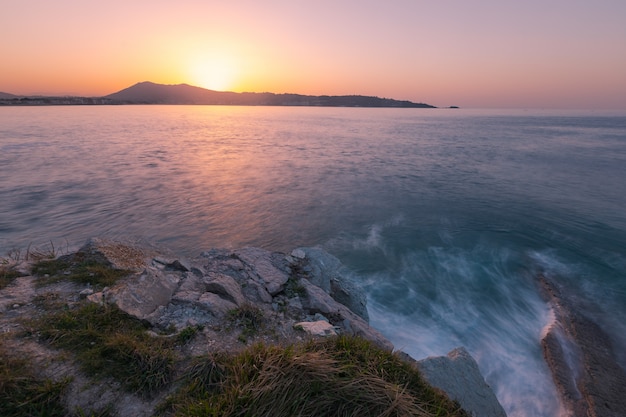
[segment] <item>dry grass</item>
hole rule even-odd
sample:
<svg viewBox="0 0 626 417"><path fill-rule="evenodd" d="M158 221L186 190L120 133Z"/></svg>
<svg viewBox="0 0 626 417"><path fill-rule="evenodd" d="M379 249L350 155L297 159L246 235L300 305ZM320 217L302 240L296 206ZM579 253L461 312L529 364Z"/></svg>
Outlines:
<svg viewBox="0 0 626 417"><path fill-rule="evenodd" d="M74 259L65 258L61 257L56 259L47 259L41 260L34 264L32 268L32 273L38 276L40 285L44 285L65 280L83 284L90 284L99 287L110 286L114 284L121 278L127 276L133 272L124 270L114 269L101 263L96 262L92 260Z"/></svg>
<svg viewBox="0 0 626 417"><path fill-rule="evenodd" d="M67 379L57 382L39 377L26 358L17 358L13 355L9 355L4 345L3 339L0 337L0 415L4 417L33 416L66 416L61 399L62 394L69 381Z"/></svg>
<svg viewBox="0 0 626 417"><path fill-rule="evenodd" d="M69 308L51 313L30 323L31 330L53 346L73 352L87 375L114 377L129 391L149 397L169 384L173 376L173 362L174 358L171 340L151 337L146 332L146 328L139 320L135 319L113 306L104 307L94 304L86 304L73 308Z"/></svg>
<svg viewBox="0 0 626 417"><path fill-rule="evenodd" d="M16 278L22 275L21 273L17 271L6 265L0 265L0 290L6 287L12 283Z"/></svg>
<svg viewBox="0 0 626 417"><path fill-rule="evenodd" d="M459 406L423 382L416 369L389 352L384 351L361 339L348 337L336 337L322 343L316 342L284 348L273 346L256 345L237 355L221 354L196 359L186 373L179 391L164 404L160 411L164 415L189 416L360 416L466 416Z"/></svg>

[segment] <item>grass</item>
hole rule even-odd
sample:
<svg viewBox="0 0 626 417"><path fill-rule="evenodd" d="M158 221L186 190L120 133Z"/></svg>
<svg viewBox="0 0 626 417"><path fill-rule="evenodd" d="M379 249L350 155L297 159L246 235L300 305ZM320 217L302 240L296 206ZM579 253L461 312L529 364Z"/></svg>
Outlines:
<svg viewBox="0 0 626 417"><path fill-rule="evenodd" d="M0 338L0 415L4 417L31 416L63 416L67 415L62 404L61 397L70 379L55 382L39 377L27 358L17 358L8 354L7 349L2 338Z"/></svg>
<svg viewBox="0 0 626 417"><path fill-rule="evenodd" d="M196 337L197 333L202 330L204 326L200 325L196 325L194 326L188 326L183 329L175 336L175 340L178 344L182 345L186 344Z"/></svg>
<svg viewBox="0 0 626 417"><path fill-rule="evenodd" d="M299 277L306 276L308 275L304 270L300 264L296 264L291 266L291 273L285 285L285 294L287 298L300 297L306 297L306 292L305 288L301 285L299 281Z"/></svg>
<svg viewBox="0 0 626 417"><path fill-rule="evenodd" d="M30 332L55 348L70 352L84 373L95 378L111 378L119 382L122 389L149 399L171 387L176 387L174 393L161 402L156 412L160 416L291 416L422 416L463 417L468 415L456 403L423 381L417 369L390 352L381 349L361 338L343 336L305 342L284 347L256 344L238 352L220 352L193 358L185 357L178 348L194 339L203 327L190 325L173 336L151 336L145 323L123 312L113 305L99 305L84 301L69 304L53 293L38 295L32 302L44 311L43 316L25 322ZM69 380L58 382L37 378L26 359L9 358L0 337L0 416L59 416L68 414L62 407L61 398ZM75 255L52 259L41 259L32 268L43 284L64 280L101 286L111 285L132 272L113 269L106 265L83 259ZM244 343L264 330L269 321L262 310L252 304L244 304L228 313L229 329L242 329L238 339ZM304 292L294 278L286 291L291 297ZM101 412L103 417L112 413L111 409ZM15 278L7 273L7 281Z"/></svg>
<svg viewBox="0 0 626 417"><path fill-rule="evenodd" d="M70 281L82 284L89 284L100 287L111 286L119 279L133 273L125 270L114 269L107 265L91 260L84 260L76 256L73 258L67 258L47 259L41 260L34 264L31 272L39 277L39 282L43 285L64 280Z"/></svg>
<svg viewBox="0 0 626 417"><path fill-rule="evenodd" d="M16 278L22 275L22 274L15 270L9 267L4 265L0 265L0 290L6 287L12 283Z"/></svg>
<svg viewBox="0 0 626 417"><path fill-rule="evenodd" d="M228 318L231 322L231 327L238 327L242 329L238 339L245 344L249 338L254 337L264 327L265 321L264 315L261 309L249 303L245 303L239 307L228 312Z"/></svg>
<svg viewBox="0 0 626 417"><path fill-rule="evenodd" d="M468 416L457 404L429 386L421 378L417 370L391 353L380 349L363 339L340 336L321 342L311 342L284 348L257 344L236 355L224 353L196 358L187 370L179 388L159 409L160 415L193 416L292 416Z"/></svg>
<svg viewBox="0 0 626 417"><path fill-rule="evenodd" d="M121 311L114 306L103 306L87 303L72 308L68 307L62 310L50 313L30 324L43 339L55 347L68 350L74 353L84 372L89 375L111 377L119 381L126 390L148 397L165 387L171 382L173 374L173 340L149 336L143 323Z"/></svg>

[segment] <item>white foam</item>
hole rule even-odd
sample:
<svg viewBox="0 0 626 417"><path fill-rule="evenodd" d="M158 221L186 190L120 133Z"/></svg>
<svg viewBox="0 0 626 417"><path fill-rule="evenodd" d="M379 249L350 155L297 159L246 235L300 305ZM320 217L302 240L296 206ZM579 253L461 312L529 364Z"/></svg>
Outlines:
<svg viewBox="0 0 626 417"><path fill-rule="evenodd" d="M546 326L554 320L553 313L539 297L525 276L512 270L510 266L511 251L485 247L471 251L433 247L426 252L416 252L403 259L401 276L376 276L382 286L371 285L369 312L372 325L382 331L396 347L417 359L445 354L455 347L464 346L476 359L484 376L510 417L524 417L535 416L554 417L561 412L555 388L542 356L540 341Z"/></svg>

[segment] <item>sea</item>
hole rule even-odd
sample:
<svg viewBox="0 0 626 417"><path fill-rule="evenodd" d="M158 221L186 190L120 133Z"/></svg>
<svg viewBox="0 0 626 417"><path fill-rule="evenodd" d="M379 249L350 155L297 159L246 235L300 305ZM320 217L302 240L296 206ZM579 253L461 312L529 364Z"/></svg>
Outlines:
<svg viewBox="0 0 626 417"><path fill-rule="evenodd" d="M626 111L348 108L293 107L155 106L65 106L0 108L0 257L50 249L59 255L76 249L93 236L158 245L192 259L206 249L254 246L284 253L301 246L319 246L340 259L350 272L350 277L366 291L371 323L400 349L417 359L446 353L463 345L475 359L509 416L558 416L564 413L542 353L540 339L554 318L536 283L538 274L547 274L574 295L579 309L595 320L610 336L620 365L626 368Z"/></svg>

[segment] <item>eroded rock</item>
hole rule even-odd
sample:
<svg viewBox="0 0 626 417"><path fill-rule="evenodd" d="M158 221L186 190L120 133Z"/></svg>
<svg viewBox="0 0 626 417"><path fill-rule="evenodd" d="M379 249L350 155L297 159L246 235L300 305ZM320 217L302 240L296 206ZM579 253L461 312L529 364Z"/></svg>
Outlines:
<svg viewBox="0 0 626 417"><path fill-rule="evenodd" d="M303 247L296 249L290 254L301 262L304 270L307 274L309 280L315 285L321 288L335 300L347 306L350 310L363 318L364 320L369 321L369 317L367 312L366 299L365 295L361 289L355 285L350 273L347 269L337 258L320 248Z"/></svg>
<svg viewBox="0 0 626 417"><path fill-rule="evenodd" d="M306 279L302 279L301 283L305 290L306 295L301 301L304 309L311 313L321 313L327 317L333 317L332 323L342 328L344 333L357 335L376 344L385 349L392 350L393 346L382 334L372 327L360 316L353 312L344 305L336 301L328 294L319 287L313 284Z"/></svg>
<svg viewBox="0 0 626 417"><path fill-rule="evenodd" d="M99 300L101 297L105 302L116 304L118 308L140 319L145 319L149 316L159 307L169 304L177 288L181 278L178 274L165 273L151 268L146 268L142 273L133 275L123 280L118 284L102 292L100 298L96 292L87 298Z"/></svg>
<svg viewBox="0 0 626 417"><path fill-rule="evenodd" d="M574 417L612 417L623 416L626 409L626 373L618 363L608 335L591 319L579 309L574 307L564 292L556 283L541 274L539 281L547 298L552 306L555 317L555 321L542 340L542 346L546 360L553 376L554 381L565 405Z"/></svg>
<svg viewBox="0 0 626 417"><path fill-rule="evenodd" d="M464 348L460 347L449 352L447 356L431 357L416 362L418 368L427 382L445 392L453 399L458 401L462 408L475 417L506 417L506 414L490 387L485 381L476 362Z"/></svg>

